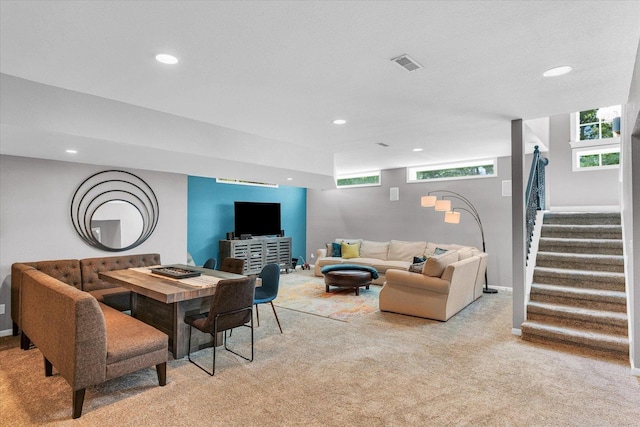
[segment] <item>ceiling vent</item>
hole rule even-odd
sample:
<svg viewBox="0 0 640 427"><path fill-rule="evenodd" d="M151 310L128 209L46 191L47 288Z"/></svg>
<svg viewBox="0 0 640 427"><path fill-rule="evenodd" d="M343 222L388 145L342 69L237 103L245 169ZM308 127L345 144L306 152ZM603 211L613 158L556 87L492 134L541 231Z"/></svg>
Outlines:
<svg viewBox="0 0 640 427"><path fill-rule="evenodd" d="M418 62L408 56L408 55L404 54L391 60L399 65L408 71L414 71L423 68Z"/></svg>

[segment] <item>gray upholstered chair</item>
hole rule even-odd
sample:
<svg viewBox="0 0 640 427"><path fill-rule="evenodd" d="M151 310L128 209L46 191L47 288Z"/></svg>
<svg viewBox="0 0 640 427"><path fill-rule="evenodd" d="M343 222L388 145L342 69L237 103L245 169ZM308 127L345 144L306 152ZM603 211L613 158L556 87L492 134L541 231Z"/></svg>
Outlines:
<svg viewBox="0 0 640 427"><path fill-rule="evenodd" d="M246 360L253 361L254 354L253 317L252 307L254 301L255 277L246 277L237 279L228 279L219 281L212 299L209 313L185 316L184 322L189 325L188 360L213 377L215 373L217 334L224 331L223 343L226 350L241 357ZM211 372L191 359L191 338L193 328L212 335L214 340L213 353L213 367ZM244 356L227 347L227 330L247 325L251 330L251 358Z"/></svg>
<svg viewBox="0 0 640 427"><path fill-rule="evenodd" d="M255 290L254 303L256 312L257 324L260 325L259 318L258 304L270 303L276 320L281 333L282 333L282 329L274 306L273 301L277 296L279 287L280 271L280 265L273 263L264 266L259 276L262 281L262 285Z"/></svg>
<svg viewBox="0 0 640 427"><path fill-rule="evenodd" d="M221 267L220 266L220 271L223 271L231 273L239 274L243 274L244 266L244 260L239 258L227 257L223 259Z"/></svg>

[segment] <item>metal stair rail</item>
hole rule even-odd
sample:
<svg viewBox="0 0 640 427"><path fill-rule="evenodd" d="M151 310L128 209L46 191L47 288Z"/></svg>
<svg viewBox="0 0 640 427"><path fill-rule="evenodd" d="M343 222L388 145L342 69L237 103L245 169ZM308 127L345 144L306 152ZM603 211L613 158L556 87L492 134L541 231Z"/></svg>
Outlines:
<svg viewBox="0 0 640 427"><path fill-rule="evenodd" d="M533 234L537 210L545 210L545 168L549 162L548 158L541 157L538 145L534 148L532 164L525 195L526 213L526 237L527 257L529 254L532 236Z"/></svg>

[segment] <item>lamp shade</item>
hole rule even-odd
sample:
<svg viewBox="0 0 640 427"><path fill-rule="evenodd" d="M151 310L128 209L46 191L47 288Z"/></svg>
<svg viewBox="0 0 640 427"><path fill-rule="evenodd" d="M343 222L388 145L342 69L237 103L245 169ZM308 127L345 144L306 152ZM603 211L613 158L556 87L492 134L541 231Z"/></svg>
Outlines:
<svg viewBox="0 0 640 427"><path fill-rule="evenodd" d="M421 199L421 206L424 207L434 207L436 203L437 197L435 196L422 196Z"/></svg>
<svg viewBox="0 0 640 427"><path fill-rule="evenodd" d="M442 199L441 200L437 200L435 203L435 210L438 211L442 211L447 212L451 211L451 201Z"/></svg>
<svg viewBox="0 0 640 427"><path fill-rule="evenodd" d="M445 216L444 221L447 223L455 224L459 224L460 222L460 213L458 212L450 211L445 213Z"/></svg>

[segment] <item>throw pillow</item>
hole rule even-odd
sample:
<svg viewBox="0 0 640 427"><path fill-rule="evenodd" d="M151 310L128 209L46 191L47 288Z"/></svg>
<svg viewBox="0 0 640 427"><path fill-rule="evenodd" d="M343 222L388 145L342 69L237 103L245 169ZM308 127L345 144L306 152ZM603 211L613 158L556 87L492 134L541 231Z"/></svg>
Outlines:
<svg viewBox="0 0 640 427"><path fill-rule="evenodd" d="M342 258L346 259L357 258L359 257L360 245L359 243L348 243L342 242L341 245Z"/></svg>
<svg viewBox="0 0 640 427"><path fill-rule="evenodd" d="M424 261L422 262L412 264L409 268L409 272L416 273L422 273L424 268L425 263Z"/></svg>
<svg viewBox="0 0 640 427"><path fill-rule="evenodd" d="M332 245L332 249L331 254L332 257L340 257L342 256L341 247L341 243L338 243L334 242L330 245Z"/></svg>
<svg viewBox="0 0 640 427"><path fill-rule="evenodd" d="M448 251L445 249L441 249L443 248L436 247L435 252L434 250L434 255L440 255L445 253Z"/></svg>
<svg viewBox="0 0 640 427"><path fill-rule="evenodd" d="M435 255L429 258L426 263L423 272L424 275L432 277L441 277L444 271L448 265L458 261L458 254L456 250L451 250L439 255Z"/></svg>
<svg viewBox="0 0 640 427"><path fill-rule="evenodd" d="M427 257L416 257L414 256L413 260L413 264L422 263L424 263L426 261Z"/></svg>

